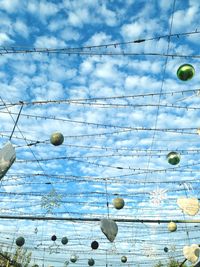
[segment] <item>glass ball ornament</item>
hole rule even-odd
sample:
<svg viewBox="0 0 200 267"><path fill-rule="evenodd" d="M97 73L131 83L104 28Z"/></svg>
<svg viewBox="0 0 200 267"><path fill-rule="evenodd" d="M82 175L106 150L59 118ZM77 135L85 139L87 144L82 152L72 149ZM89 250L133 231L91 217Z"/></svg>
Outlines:
<svg viewBox="0 0 200 267"><path fill-rule="evenodd" d="M93 241L91 244L91 248L94 249L98 249L99 245L100 244L96 241Z"/></svg>
<svg viewBox="0 0 200 267"><path fill-rule="evenodd" d="M75 263L77 260L78 259L76 255L72 255L70 258L70 261L73 263Z"/></svg>
<svg viewBox="0 0 200 267"><path fill-rule="evenodd" d="M64 141L64 136L61 134L63 133L57 132L54 133L53 132L50 138L50 141L52 145L57 146L61 145Z"/></svg>
<svg viewBox="0 0 200 267"><path fill-rule="evenodd" d="M93 266L95 263L94 259L92 258L90 259L88 259L88 264L89 266Z"/></svg>
<svg viewBox="0 0 200 267"><path fill-rule="evenodd" d="M53 235L51 238L52 241L56 241L57 238L56 235Z"/></svg>
<svg viewBox="0 0 200 267"><path fill-rule="evenodd" d="M63 237L61 241L62 244L65 245L68 243L68 238L67 237Z"/></svg>
<svg viewBox="0 0 200 267"><path fill-rule="evenodd" d="M184 64L180 66L177 71L177 76L180 80L185 81L192 79L195 73L195 70L193 66L189 64Z"/></svg>
<svg viewBox="0 0 200 267"><path fill-rule="evenodd" d="M171 232L175 232L177 230L177 226L175 222L172 221L168 223L168 230Z"/></svg>
<svg viewBox="0 0 200 267"><path fill-rule="evenodd" d="M126 263L127 261L127 257L126 256L122 256L121 259L121 260L122 263Z"/></svg>
<svg viewBox="0 0 200 267"><path fill-rule="evenodd" d="M180 154L176 152L170 152L167 156L168 163L172 165L177 165L180 161Z"/></svg>
<svg viewBox="0 0 200 267"><path fill-rule="evenodd" d="M16 245L20 247L21 247L25 244L25 240L24 237L18 237L16 240Z"/></svg>
<svg viewBox="0 0 200 267"><path fill-rule="evenodd" d="M119 210L123 208L125 204L124 199L122 198L116 198L113 200L113 204L115 208Z"/></svg>

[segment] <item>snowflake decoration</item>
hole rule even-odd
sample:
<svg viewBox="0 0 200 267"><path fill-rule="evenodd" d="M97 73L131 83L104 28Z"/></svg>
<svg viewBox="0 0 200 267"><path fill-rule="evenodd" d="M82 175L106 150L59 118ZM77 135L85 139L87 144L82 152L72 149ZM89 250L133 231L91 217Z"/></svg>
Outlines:
<svg viewBox="0 0 200 267"><path fill-rule="evenodd" d="M176 252L176 246L175 245L171 245L170 248L171 252Z"/></svg>
<svg viewBox="0 0 200 267"><path fill-rule="evenodd" d="M42 197L41 203L41 207L46 209L48 211L46 212L52 213L53 209L56 207L60 207L60 202L62 198L62 196L58 194L55 190L54 188L53 190L49 192L50 193Z"/></svg>
<svg viewBox="0 0 200 267"><path fill-rule="evenodd" d="M167 190L166 189L156 188L155 190L150 193L150 199L151 203L157 206L159 206L163 200L167 198L166 194Z"/></svg>

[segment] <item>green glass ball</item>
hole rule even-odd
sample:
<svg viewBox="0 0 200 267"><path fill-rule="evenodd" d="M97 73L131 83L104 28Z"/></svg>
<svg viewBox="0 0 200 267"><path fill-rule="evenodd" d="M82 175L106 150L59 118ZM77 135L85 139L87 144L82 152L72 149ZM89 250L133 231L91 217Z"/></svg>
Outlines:
<svg viewBox="0 0 200 267"><path fill-rule="evenodd" d="M126 263L127 261L127 257L126 256L122 256L121 259L121 260L122 263Z"/></svg>
<svg viewBox="0 0 200 267"><path fill-rule="evenodd" d="M168 163L172 165L177 165L180 161L180 155L176 152L170 152L167 156Z"/></svg>
<svg viewBox="0 0 200 267"><path fill-rule="evenodd" d="M50 141L52 145L57 146L61 145L64 141L64 137L61 133L57 132L56 132L52 134L50 138Z"/></svg>
<svg viewBox="0 0 200 267"><path fill-rule="evenodd" d="M192 79L195 73L195 70L193 66L189 64L184 64L180 66L177 71L177 75L180 80L185 81Z"/></svg>
<svg viewBox="0 0 200 267"><path fill-rule="evenodd" d="M16 240L16 244L17 246L22 247L25 243L25 239L22 237L18 237Z"/></svg>
<svg viewBox="0 0 200 267"><path fill-rule="evenodd" d="M89 266L93 266L95 263L94 258L93 260L92 258L88 260L88 264Z"/></svg>
<svg viewBox="0 0 200 267"><path fill-rule="evenodd" d="M118 209L118 210L123 208L125 203L123 199L124 198L116 198L113 200L113 204L116 209Z"/></svg>

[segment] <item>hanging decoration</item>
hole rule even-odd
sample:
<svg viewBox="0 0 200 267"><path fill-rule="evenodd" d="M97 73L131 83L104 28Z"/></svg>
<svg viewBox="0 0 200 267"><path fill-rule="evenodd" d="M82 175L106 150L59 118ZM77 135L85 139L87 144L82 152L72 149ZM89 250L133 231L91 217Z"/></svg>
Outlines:
<svg viewBox="0 0 200 267"><path fill-rule="evenodd" d="M18 237L16 240L16 245L20 247L21 247L25 244L25 240L24 237Z"/></svg>
<svg viewBox="0 0 200 267"><path fill-rule="evenodd" d="M155 206L159 206L163 200L167 198L166 194L167 190L166 189L162 189L157 187L156 189L150 192L150 199L151 203L155 205Z"/></svg>
<svg viewBox="0 0 200 267"><path fill-rule="evenodd" d="M97 248L98 250L99 245L100 244L96 241L93 241L91 244L91 248L96 250Z"/></svg>
<svg viewBox="0 0 200 267"><path fill-rule="evenodd" d="M177 199L177 203L180 208L184 213L189 215L191 216L195 216L199 211L199 202L197 198L191 198L181 197Z"/></svg>
<svg viewBox="0 0 200 267"><path fill-rule="evenodd" d="M48 194L43 196L41 202L41 207L46 209L48 213L52 213L53 209L57 207L60 207L61 199L62 199L62 195L60 195L54 190L56 189L52 189Z"/></svg>
<svg viewBox="0 0 200 267"><path fill-rule="evenodd" d="M127 261L127 257L126 256L122 256L121 259L121 260L122 263L126 263Z"/></svg>
<svg viewBox="0 0 200 267"><path fill-rule="evenodd" d="M169 249L167 248L169 247L164 247L164 252L166 252L167 253Z"/></svg>
<svg viewBox="0 0 200 267"><path fill-rule="evenodd" d="M194 264L195 263L198 261L199 257L199 252L200 250L199 245L195 244L190 245L192 246L184 246L183 250L183 254L187 260Z"/></svg>
<svg viewBox="0 0 200 267"><path fill-rule="evenodd" d="M62 133L56 132L52 134L50 138L50 141L52 145L57 146L61 145L64 141L64 135L63 137Z"/></svg>
<svg viewBox="0 0 200 267"><path fill-rule="evenodd" d="M89 258L91 259L88 259L88 264L89 266L93 266L95 263L94 259L93 258Z"/></svg>
<svg viewBox="0 0 200 267"><path fill-rule="evenodd" d="M176 152L170 152L167 156L168 163L172 165L177 165L180 161L180 154Z"/></svg>
<svg viewBox="0 0 200 267"><path fill-rule="evenodd" d="M177 226L175 222L171 221L172 222L168 223L168 230L171 232L175 232L177 230Z"/></svg>
<svg viewBox="0 0 200 267"><path fill-rule="evenodd" d="M100 227L102 231L110 242L113 242L118 232L118 228L117 223L110 219L102 219L100 225Z"/></svg>
<svg viewBox="0 0 200 267"><path fill-rule="evenodd" d="M57 238L56 235L53 235L51 238L52 241L56 241Z"/></svg>
<svg viewBox="0 0 200 267"><path fill-rule="evenodd" d="M70 257L70 261L73 263L75 263L78 259L79 258L75 255L73 255Z"/></svg>
<svg viewBox="0 0 200 267"><path fill-rule="evenodd" d="M180 66L177 71L177 75L180 80L185 81L192 79L195 74L195 70L193 66L189 64L184 64Z"/></svg>
<svg viewBox="0 0 200 267"><path fill-rule="evenodd" d="M67 237L63 237L61 241L62 244L65 245L68 243L68 238Z"/></svg>
<svg viewBox="0 0 200 267"><path fill-rule="evenodd" d="M16 158L16 154L15 150L13 146L10 142L8 142L1 148L0 153L0 179L2 179L5 175L14 162Z"/></svg>
<svg viewBox="0 0 200 267"><path fill-rule="evenodd" d="M125 204L124 199L122 198L116 198L113 200L113 204L115 208L119 210L123 208Z"/></svg>

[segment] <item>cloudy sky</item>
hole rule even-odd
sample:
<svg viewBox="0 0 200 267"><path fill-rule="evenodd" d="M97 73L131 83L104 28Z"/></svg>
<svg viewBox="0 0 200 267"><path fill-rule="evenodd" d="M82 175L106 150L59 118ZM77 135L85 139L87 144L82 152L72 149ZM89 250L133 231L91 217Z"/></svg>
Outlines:
<svg viewBox="0 0 200 267"><path fill-rule="evenodd" d="M171 234L167 229L167 223L161 220L200 220L199 215L191 216L183 212L176 203L179 198L199 198L199 165L200 137L198 133L200 126L199 106L200 102L199 49L200 35L199 22L200 4L198 0L148 0L86 0L48 0L0 0L0 88L1 147L10 140L16 151L16 160L2 180L0 190L1 228L0 243L3 251L13 252L15 248L15 241L18 236L23 236L26 240L24 248L32 252L32 265L36 263L40 266L88 266L88 259L92 257L95 261L95 266L153 266L160 260L166 263L171 256L181 261L185 260L182 251L184 245L199 244L197 232L199 225L195 223L177 223L177 231ZM104 218L125 221L118 223L118 234L113 243L109 242L101 231L99 220ZM186 82L179 80L176 73L179 66L186 63L192 64L196 71L193 79ZM61 132L64 137L64 143L60 146L53 146L50 142L50 135L55 132ZM179 153L181 158L180 163L174 166L168 163L166 156L171 150ZM112 200L118 196L124 199L125 205L123 209L115 210ZM21 216L34 217L50 217L69 220L20 220ZM99 242L99 249L92 251L90 243L95 240ZM78 258L76 264L69 263L70 257L74 255ZM67 245L62 245L61 240L65 235L69 240ZM127 263L121 263L121 256L127 256ZM57 235L57 241L51 241L51 235ZM16 127L14 128L21 107L24 102ZM127 219L138 221L134 223L126 222ZM14 220L3 218L13 216ZM144 222L151 219L154 223ZM166 246L169 252L163 251Z"/></svg>

